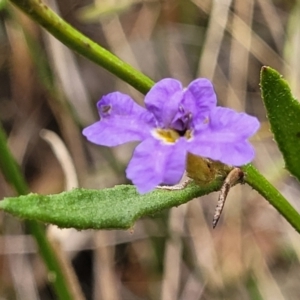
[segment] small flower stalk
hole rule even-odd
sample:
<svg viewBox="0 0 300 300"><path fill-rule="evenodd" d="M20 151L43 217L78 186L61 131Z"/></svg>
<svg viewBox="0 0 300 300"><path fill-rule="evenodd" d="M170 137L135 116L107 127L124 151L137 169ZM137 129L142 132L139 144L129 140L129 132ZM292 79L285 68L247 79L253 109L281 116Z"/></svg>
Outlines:
<svg viewBox="0 0 300 300"><path fill-rule="evenodd" d="M125 174L135 185L140 193L147 193L160 184L173 185L179 182L185 171L188 153L228 165L237 167L251 162L254 157L254 150L248 139L259 129L259 122L256 118L245 113L238 113L231 109L217 106L217 98L211 82L203 77L191 82L187 88L183 88L180 82L174 79L166 78L155 84L145 97L145 108L138 105L127 95L118 92L114 92L104 96L97 104L100 120L84 129L83 133L88 140L96 144L110 147L133 141L140 141L134 152Z"/></svg>

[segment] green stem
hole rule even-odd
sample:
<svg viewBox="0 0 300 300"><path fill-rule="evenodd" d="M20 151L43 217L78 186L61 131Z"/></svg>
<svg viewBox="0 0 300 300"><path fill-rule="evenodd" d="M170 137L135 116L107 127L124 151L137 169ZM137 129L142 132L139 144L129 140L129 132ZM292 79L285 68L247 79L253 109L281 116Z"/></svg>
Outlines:
<svg viewBox="0 0 300 300"><path fill-rule="evenodd" d="M250 163L242 168L245 173L246 173L245 182L255 189L287 220L294 228L300 234L300 216L298 212L294 208L275 187L255 168Z"/></svg>
<svg viewBox="0 0 300 300"><path fill-rule="evenodd" d="M48 271L55 276L53 276L54 280L51 281L59 299L64 300L71 300L72 296L68 285L58 260L50 244L45 235L45 232L43 228L38 222L34 221L26 221L25 223L28 227L35 238L39 248L41 256L42 256L48 268ZM17 164L12 156L10 151L8 147L7 148L6 136L0 122L0 168L2 171L8 182L12 184L16 190L20 195L27 194L29 190L25 181Z"/></svg>
<svg viewBox="0 0 300 300"><path fill-rule="evenodd" d="M48 31L60 41L71 49L99 65L137 89L142 93L147 93L154 83L150 78L135 69L130 65L126 63L99 45L88 38L68 24L40 0L9 0L13 3Z"/></svg>

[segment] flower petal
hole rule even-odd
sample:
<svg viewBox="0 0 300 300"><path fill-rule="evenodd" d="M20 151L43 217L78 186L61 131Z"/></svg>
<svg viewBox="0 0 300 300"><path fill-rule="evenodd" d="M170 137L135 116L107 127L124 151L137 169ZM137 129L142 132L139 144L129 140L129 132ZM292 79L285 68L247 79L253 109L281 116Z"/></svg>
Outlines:
<svg viewBox="0 0 300 300"><path fill-rule="evenodd" d="M211 110L215 108L217 103L217 99L212 83L207 79L203 78L199 78L191 82L188 87L184 91L183 98L180 104L180 108L178 112L174 121L173 128L180 130L184 130L188 128L195 128L196 124L200 125L205 123L208 117ZM180 128L180 124L182 124L183 128Z"/></svg>
<svg viewBox="0 0 300 300"><path fill-rule="evenodd" d="M190 83L187 88L187 91L193 96L194 100L197 104L197 108L201 110L210 110L216 107L217 101L216 93L212 84L208 79L204 78L198 78Z"/></svg>
<svg viewBox="0 0 300 300"><path fill-rule="evenodd" d="M185 170L186 156L186 148L187 144L184 138L179 138L175 144L165 144L160 141L153 138L148 138L136 147L132 158L126 170L127 178L131 179L136 186L139 193L146 193L154 189L158 185L163 183L172 185L179 182Z"/></svg>
<svg viewBox="0 0 300 300"><path fill-rule="evenodd" d="M249 115L245 113L239 113L231 109L222 107L218 107L211 111L209 118L209 126L212 130L217 131L222 131L222 135L227 132L228 133L235 133L232 136L233 139L242 138L246 139L256 133L260 126L260 124L257 118ZM226 139L230 138L227 135Z"/></svg>
<svg viewBox="0 0 300 300"><path fill-rule="evenodd" d="M97 104L100 117L101 120L87 127L83 131L83 133L89 141L99 145L110 146L116 146L131 141L139 141L145 139L151 134L151 130L154 126L155 123L154 116L144 108L135 103L129 96L118 92L114 92L103 97Z"/></svg>
<svg viewBox="0 0 300 300"><path fill-rule="evenodd" d="M246 164L252 161L254 157L254 150L251 144L247 141L242 141L234 143L224 143L222 144L214 142L209 142L205 141L205 145L198 147L192 144L189 152L194 153L193 154L212 159L212 160L219 161L225 164L235 166L241 166Z"/></svg>
<svg viewBox="0 0 300 300"><path fill-rule="evenodd" d="M194 132L194 136L190 143L189 151L194 154L220 161L226 164L237 166L240 166L250 162L254 157L254 150L251 144L246 140L258 130L259 126L259 122L256 118L244 113L238 113L230 109L218 107L211 112L207 126L204 130L199 130Z"/></svg>
<svg viewBox="0 0 300 300"><path fill-rule="evenodd" d="M166 128L170 126L174 117L178 111L178 108L183 96L183 90L182 86L180 82L174 79L169 78L165 78L155 84L150 90L145 97L145 104L147 109L154 114L156 119L158 123L157 126L161 128Z"/></svg>

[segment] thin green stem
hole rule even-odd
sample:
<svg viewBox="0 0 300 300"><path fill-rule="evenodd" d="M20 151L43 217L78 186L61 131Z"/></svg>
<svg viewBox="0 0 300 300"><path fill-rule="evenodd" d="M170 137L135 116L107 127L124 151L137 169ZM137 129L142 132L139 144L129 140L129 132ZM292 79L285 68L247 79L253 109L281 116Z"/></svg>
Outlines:
<svg viewBox="0 0 300 300"><path fill-rule="evenodd" d="M147 93L154 83L150 78L135 69L130 65L124 62L120 59L75 29L61 18L40 0L9 0L13 3L48 31L60 41L71 49L99 65L137 89L142 93Z"/></svg>
<svg viewBox="0 0 300 300"><path fill-rule="evenodd" d="M48 268L48 270L51 274L53 279L51 282L56 293L59 299L64 300L72 300L72 295L57 258L50 244L45 235L45 232L43 228L38 222L34 221L25 221L26 224L35 238L39 248L41 256L42 256ZM8 147L7 148L6 136L1 124L0 122L0 168L2 171L8 182L12 184L16 190L20 195L27 194L29 190L25 181L18 166L13 157Z"/></svg>
<svg viewBox="0 0 300 300"><path fill-rule="evenodd" d="M294 208L275 187L255 168L250 163L241 169L246 173L245 182L255 189L287 220L295 229L300 234L300 216L298 212Z"/></svg>
<svg viewBox="0 0 300 300"><path fill-rule="evenodd" d="M8 182L12 184L17 192L21 195L23 194L27 194L29 191L26 183L22 175L18 166L12 156L7 146L6 141L6 136L3 129L1 122L0 125L0 168L5 176Z"/></svg>

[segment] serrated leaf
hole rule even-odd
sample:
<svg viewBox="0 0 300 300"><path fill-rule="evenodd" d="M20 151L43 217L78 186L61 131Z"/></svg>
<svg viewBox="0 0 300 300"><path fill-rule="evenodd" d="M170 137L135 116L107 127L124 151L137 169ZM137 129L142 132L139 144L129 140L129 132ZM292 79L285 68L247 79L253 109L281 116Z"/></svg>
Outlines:
<svg viewBox="0 0 300 300"><path fill-rule="evenodd" d="M150 193L143 195L137 193L135 187L128 185L120 185L113 188L98 190L77 189L59 194L49 195L30 194L18 197L6 198L0 202L0 209L19 217L23 218L36 220L57 225L62 228L93 229L127 229L133 226L137 219L146 215L152 215L164 209L182 204L192 199L220 189L221 181L216 180L207 185L200 187L194 184L191 184L183 190L175 191L156 190Z"/></svg>
<svg viewBox="0 0 300 300"><path fill-rule="evenodd" d="M300 104L292 95L290 88L288 84L277 71L269 67L263 67L261 71L261 83L262 96L267 112L268 119L270 123L272 132L285 161L286 167L290 173L300 180Z"/></svg>

